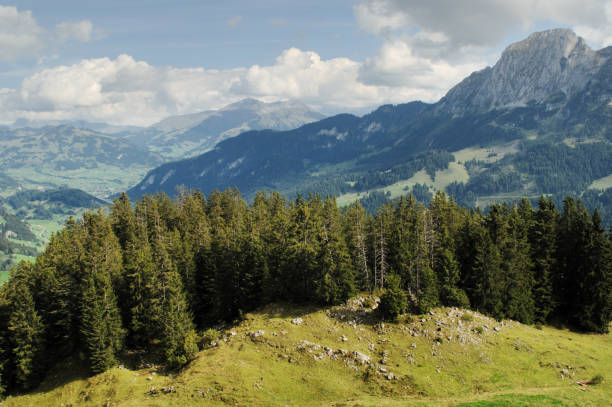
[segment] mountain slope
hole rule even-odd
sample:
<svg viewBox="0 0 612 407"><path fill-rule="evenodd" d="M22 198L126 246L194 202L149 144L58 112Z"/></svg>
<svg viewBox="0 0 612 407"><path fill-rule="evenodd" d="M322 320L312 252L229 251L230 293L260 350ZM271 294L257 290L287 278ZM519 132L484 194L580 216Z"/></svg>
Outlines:
<svg viewBox="0 0 612 407"><path fill-rule="evenodd" d="M277 182L288 177L296 177L317 166L335 164L356 159L371 151L378 151L390 143L388 135L406 126L421 112L428 106L423 103L416 102L396 107L384 106L372 113L361 118L349 114L339 115L306 125L294 130L282 132L267 130L244 133L240 136L229 139L217 145L214 150L191 159L163 165L149 173L143 182L131 190L132 195L162 190L172 195L177 185L184 184L189 187L197 187L208 191L215 188L222 188L228 185L235 185L247 193L262 187L275 187Z"/></svg>
<svg viewBox="0 0 612 407"><path fill-rule="evenodd" d="M533 34L524 40L511 45L505 49L500 59L494 66L475 73L450 90L437 107L438 111L445 111L455 115L461 115L467 112L485 112L494 109L524 107L531 103L542 103L552 95L563 93L568 100L581 91L599 70L606 58L588 47L584 40L568 29L554 29Z"/></svg>
<svg viewBox="0 0 612 407"><path fill-rule="evenodd" d="M128 136L127 140L143 144L153 151L167 158L182 158L197 155L209 150L221 141L235 136L245 131L262 129L285 130L292 129L307 123L322 119L323 115L314 111L305 105L294 101L266 103L253 99L244 99L221 109L180 116L173 116L165 119L149 127L146 131Z"/></svg>
<svg viewBox="0 0 612 407"><path fill-rule="evenodd" d="M216 188L236 186L248 197L260 188L273 188L288 194L311 191L338 195L341 202L363 197L372 192L390 193L392 197L404 194L417 184L431 190L445 189L459 195L463 203L472 204L551 193L583 194L592 182L612 175L610 148L612 141L612 61L610 48L593 51L577 36L569 30L550 30L531 35L525 40L509 46L495 66L476 72L454 87L437 104L429 105L416 102L398 106L385 106L361 118L348 115L339 115L286 132L259 131L247 133L221 143L212 151L189 160L167 164L152 171L128 193L133 196L162 191L172 195L179 185L208 192ZM558 149L574 164L563 166L553 155L541 153ZM542 175L556 172L558 181L554 186L542 181ZM580 181L563 182L562 177L570 179L572 171L580 173Z"/></svg>
<svg viewBox="0 0 612 407"><path fill-rule="evenodd" d="M606 405L612 386L606 373L612 361L612 335L585 335L547 327L536 328L506 320L501 323L477 313L454 308L439 308L428 314L398 323L380 323L362 298L331 309L316 309L274 304L247 315L242 323L215 332L220 337L198 354L197 359L180 372L168 374L155 367L124 365L91 378L76 358L55 368L39 388L30 394L9 396L2 404L8 407L40 405L119 406L220 406L224 405L279 406L291 405L310 406L346 405L351 406L457 406L513 406ZM582 389L575 381L590 379L599 374L605 375L603 383ZM296 318L302 318L302 324L291 323Z"/></svg>
<svg viewBox="0 0 612 407"><path fill-rule="evenodd" d="M161 157L155 154L115 137L87 130L62 125L54 127L28 128L9 130L0 130L0 170L27 188L43 185L47 187L68 184L99 196L103 196L126 187L150 168L154 167L162 162Z"/></svg>

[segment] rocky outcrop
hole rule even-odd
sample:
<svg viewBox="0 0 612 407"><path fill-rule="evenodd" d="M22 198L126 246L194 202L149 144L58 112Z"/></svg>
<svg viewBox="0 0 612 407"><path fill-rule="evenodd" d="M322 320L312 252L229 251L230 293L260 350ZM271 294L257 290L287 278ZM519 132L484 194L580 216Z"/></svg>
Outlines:
<svg viewBox="0 0 612 407"><path fill-rule="evenodd" d="M593 51L580 36L567 29L555 29L534 33L524 40L513 44L506 48L498 62L492 67L474 73L450 90L437 107L439 111L459 115L489 111L495 109L526 106L530 103L540 103L552 98L566 101L582 90L597 73L607 59L606 54Z"/></svg>

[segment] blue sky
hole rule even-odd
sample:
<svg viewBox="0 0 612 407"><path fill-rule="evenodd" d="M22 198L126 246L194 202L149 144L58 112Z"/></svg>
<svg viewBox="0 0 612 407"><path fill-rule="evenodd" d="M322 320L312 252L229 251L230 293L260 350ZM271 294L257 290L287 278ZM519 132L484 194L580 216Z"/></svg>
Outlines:
<svg viewBox="0 0 612 407"><path fill-rule="evenodd" d="M248 96L267 101L298 99L325 113L350 112L363 113L383 103L400 103L418 99L433 102L469 73L494 63L504 47L534 31L556 27L568 27L584 37L594 49L612 44L612 0L587 0L579 3L567 0L464 1L438 0L297 0L220 1L108 0L99 2L26 0L9 3L0 0L0 123L10 123L20 117L39 120L62 119L81 119L122 124L148 125L167 116L218 108Z"/></svg>
<svg viewBox="0 0 612 407"><path fill-rule="evenodd" d="M64 21L90 20L93 24L97 39L78 46L73 45L61 47L61 59L66 62L103 56L115 57L121 54L127 54L155 65L171 65L179 67L202 66L219 69L258 64L270 64L283 50L292 47L317 51L325 59L340 55L355 59L362 59L372 54L381 43L381 39L362 30L355 21L352 11L354 2L348 0L314 1L294 0L290 2L277 0L220 2L216 1L125 1L109 0L101 2L55 0L51 1L18 1L18 10L30 10L41 26L51 27Z"/></svg>

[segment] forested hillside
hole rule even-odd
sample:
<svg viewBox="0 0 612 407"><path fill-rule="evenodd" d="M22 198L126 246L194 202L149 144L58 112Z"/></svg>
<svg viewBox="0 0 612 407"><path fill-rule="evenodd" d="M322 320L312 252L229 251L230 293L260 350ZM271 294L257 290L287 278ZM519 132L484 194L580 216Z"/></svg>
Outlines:
<svg viewBox="0 0 612 407"><path fill-rule="evenodd" d="M317 196L300 197L289 203L278 193L258 193L249 206L235 189L205 195L183 192L174 201L163 195L146 195L133 205L125 194L115 201L108 215L101 211L85 214L81 221L71 220L56 234L34 264L20 263L0 292L0 349L2 384L8 392L34 388L50 367L69 355L82 352L92 372L101 372L118 363L127 349L173 370L191 361L198 349L199 331L221 321L239 321L246 312L279 300L308 304L339 304L360 290L382 292L381 313L390 319L403 312L424 312L437 305L469 307L497 318L510 318L526 323L555 322L583 331L606 332L611 318L612 250L611 236L602 228L599 213L589 214L581 202L568 197L560 211L550 200L542 198L535 210L526 199L515 205L493 205L487 214L462 208L439 192L426 208L411 196L384 205L373 218L357 202L340 211L334 199Z"/></svg>

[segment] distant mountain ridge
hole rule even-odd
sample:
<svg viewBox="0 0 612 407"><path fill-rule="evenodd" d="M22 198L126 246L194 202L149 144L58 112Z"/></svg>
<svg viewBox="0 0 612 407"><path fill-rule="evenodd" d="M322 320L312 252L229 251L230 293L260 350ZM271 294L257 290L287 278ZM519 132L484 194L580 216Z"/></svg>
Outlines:
<svg viewBox="0 0 612 407"><path fill-rule="evenodd" d="M144 131L131 134L125 138L129 141L146 146L151 150L169 159L178 159L197 155L210 150L219 142L250 130L270 129L275 130L289 130L321 119L325 116L296 101L291 101L267 103L254 99L244 99L220 109L185 115L169 117L151 126Z"/></svg>
<svg viewBox="0 0 612 407"><path fill-rule="evenodd" d="M558 29L533 34L526 39L508 47L494 66L474 73L454 87L437 103L432 105L416 102L394 106L384 106L366 116L338 115L288 131L252 131L219 143L214 150L188 160L166 164L148 173L140 183L128 192L133 196L160 191L173 195L177 187L198 188L207 193L214 189L236 186L248 197L261 188L276 189L289 194L308 191L358 197L371 191L389 192L408 191L416 182L427 183L426 190L447 189L474 204L480 197L535 196L549 191L542 172L527 164L538 152L555 147L559 154L568 156L564 163L549 161L542 163L551 174L544 177L559 183L552 188L555 192L580 193L594 180L612 173L612 154L608 153L612 140L612 60L610 47L597 51L592 50L570 30ZM565 182L557 177L573 178L574 168L579 168L580 180Z"/></svg>
<svg viewBox="0 0 612 407"><path fill-rule="evenodd" d="M25 128L38 129L46 127L68 126L73 127L78 129L89 130L109 135L119 135L128 132L135 132L144 130L144 127L125 125L127 126L115 125L102 122L92 122L84 120L33 120L21 118L16 120L11 126L6 126L12 129L20 129Z"/></svg>

